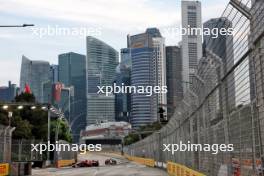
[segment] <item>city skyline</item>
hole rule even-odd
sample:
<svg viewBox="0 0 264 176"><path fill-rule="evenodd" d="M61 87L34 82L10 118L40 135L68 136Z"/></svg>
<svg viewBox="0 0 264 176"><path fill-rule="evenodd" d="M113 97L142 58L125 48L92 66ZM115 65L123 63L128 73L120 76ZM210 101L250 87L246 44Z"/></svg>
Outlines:
<svg viewBox="0 0 264 176"><path fill-rule="evenodd" d="M174 2L170 0L161 2L153 1L143 1L135 2L136 6L134 10L129 8L133 3L126 1L119 2L119 0L115 0L106 7L102 7L97 13L94 9L89 15L94 18L89 19L84 17L87 13L82 7L79 12L74 14L72 18L66 19L69 15L65 15L65 12L72 12L75 10L69 11L69 5L63 8L55 14L46 12L38 4L33 10L28 8L36 4L32 1L28 1L22 5L20 1L13 1L5 2L1 5L0 20L2 25L7 24L34 23L36 28L46 27L50 24L50 27L68 27L83 28L83 27L96 29L99 27L103 35L95 36L101 40L106 42L118 51L122 48L126 46L126 35L131 33L131 35L142 32L149 27L156 27L160 29L162 34L165 38L166 45L177 45L180 40L180 36L166 36L166 29L171 27L180 25L180 5L181 1ZM25 55L34 60L44 60L48 61L52 64L57 64L56 60L59 54L69 52L76 52L81 54L85 54L85 36L65 36L61 35L55 36L45 36L41 38L34 35L31 28L15 29L1 28L0 40L1 39L0 47L4 49L5 53L0 53L0 62L1 60L0 70L4 71L8 71L12 70L12 74L0 76L0 85L4 85L10 80L19 86L19 68L21 64L21 56ZM223 4L223 1L211 2L207 0L202 0L202 9L207 8L211 8L213 12L204 10L203 17L203 22L211 18L219 16L224 9L227 2ZM119 15L112 12L108 14L109 17L100 19L100 12L109 7L118 10L122 9L129 13ZM61 1L46 1L44 7L51 10ZM97 7L101 2L88 2L82 5L89 5L87 8ZM44 13L37 17L33 15L37 10ZM10 11L14 6L21 9ZM108 22L113 20L117 22L116 25ZM90 20L97 19L95 23ZM138 15L134 15L135 9ZM5 16L9 17L7 22ZM148 19L152 15L151 21ZM139 16L140 15L144 16L144 18ZM23 16L19 14L24 13ZM150 14L146 16L143 14ZM14 46L15 41L15 50Z"/></svg>
<svg viewBox="0 0 264 176"><path fill-rule="evenodd" d="M44 1L26 0L10 0L1 4L0 0L0 49L0 69L2 73L0 77L0 147L0 175L89 175L108 176L117 175L128 176L135 175L142 176L151 175L168 176L172 175L213 176L264 176L264 12L264 0L183 0L96 0L48 0ZM21 65L20 75L8 65ZM14 84L15 76L20 76L20 88ZM1 19L11 19L2 25Z"/></svg>

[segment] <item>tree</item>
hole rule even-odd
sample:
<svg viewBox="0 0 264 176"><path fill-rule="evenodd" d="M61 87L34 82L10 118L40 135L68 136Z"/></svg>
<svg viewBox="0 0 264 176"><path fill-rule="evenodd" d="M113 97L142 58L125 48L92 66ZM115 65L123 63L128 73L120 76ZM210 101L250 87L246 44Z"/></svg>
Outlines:
<svg viewBox="0 0 264 176"><path fill-rule="evenodd" d="M163 127L162 126L159 122L154 122L154 123L144 126L140 127L136 132L137 133L131 133L127 136L124 139L124 145L129 145L134 143L140 140L139 136L140 134L143 139L144 138L150 135L154 132L159 130ZM145 132L141 134L140 133L142 132Z"/></svg>
<svg viewBox="0 0 264 176"><path fill-rule="evenodd" d="M32 131L32 125L27 120L23 120L19 114L18 110L12 110L13 114L13 115L10 120L11 124L12 127L16 127L16 128L12 135L14 139L30 139L32 136L31 129ZM8 112L1 110L0 113L0 123L3 125L8 126L9 124Z"/></svg>
<svg viewBox="0 0 264 176"><path fill-rule="evenodd" d="M36 99L35 101L35 96L34 95L30 93L26 93L22 92L22 93L16 96L15 98L15 102L26 102L35 103Z"/></svg>
<svg viewBox="0 0 264 176"><path fill-rule="evenodd" d="M134 143L138 141L139 141L139 135L138 134L130 133L129 135L124 138L124 145L129 145Z"/></svg>
<svg viewBox="0 0 264 176"><path fill-rule="evenodd" d="M48 127L47 120L48 115L47 112L39 109L35 109L33 110L29 108L24 108L21 112L20 110L20 114L22 118L23 119L29 121L32 126L32 132L33 136L35 139L46 140L47 138L47 131Z"/></svg>
<svg viewBox="0 0 264 176"><path fill-rule="evenodd" d="M31 139L32 137L32 126L27 120L23 120L20 116L14 116L13 118L12 116L12 121L11 126L15 126L16 128L14 132L13 131L13 136L11 136L15 139Z"/></svg>
<svg viewBox="0 0 264 176"><path fill-rule="evenodd" d="M51 123L51 141L53 142L55 141L56 131L57 129L58 131L58 139L60 140L64 140L71 143L72 141L72 137L71 133L69 129L69 127L66 121L58 119L56 120L52 120Z"/></svg>
<svg viewBox="0 0 264 176"><path fill-rule="evenodd" d="M4 112L1 108L0 110L0 124L7 126L8 126L9 122L7 112Z"/></svg>
<svg viewBox="0 0 264 176"><path fill-rule="evenodd" d="M13 108L9 110L13 112L13 117L9 120L11 120L11 126L16 127L16 129L13 133L13 137L16 139L30 139L47 140L48 126L48 115L47 111L44 111L37 108L33 110L29 106L25 106L23 109L19 110L15 107L10 106ZM64 140L70 142L72 141L72 137L67 123L66 122L61 120L57 120L57 117L51 120L51 139L55 140L54 135L55 137L55 131L57 123L58 121L59 125L59 139ZM33 94L29 93L21 93L20 95L16 96L15 100L17 103L21 102L25 103L35 104L35 97ZM9 125L8 112L1 109L0 110L0 124L7 125L5 126Z"/></svg>

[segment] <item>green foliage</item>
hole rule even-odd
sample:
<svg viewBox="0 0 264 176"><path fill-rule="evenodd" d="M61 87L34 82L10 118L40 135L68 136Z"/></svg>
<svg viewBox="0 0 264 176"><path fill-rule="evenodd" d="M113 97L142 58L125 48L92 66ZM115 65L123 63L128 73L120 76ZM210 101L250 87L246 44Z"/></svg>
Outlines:
<svg viewBox="0 0 264 176"><path fill-rule="evenodd" d="M15 107L10 107L9 110L13 112L13 115L11 119L10 118L12 128L13 127L17 127L13 133L13 138L16 139L34 139L43 140L43 141L47 140L48 126L48 115L47 111L39 110L41 109L36 109L32 110L29 106L25 106L23 109L19 110ZM72 137L68 126L66 122L60 120L59 124L60 128L59 133L59 140L65 140L69 142L73 141L72 140ZM33 94L32 94L23 93L17 96L16 96L15 100L16 102L20 102L35 103L35 98ZM0 124L7 126L9 125L8 111L6 111L2 109L0 109ZM56 119L52 119L51 122L51 137L54 141L55 132L57 121Z"/></svg>
<svg viewBox="0 0 264 176"><path fill-rule="evenodd" d="M124 138L124 145L129 145L134 143L138 141L139 141L139 135L138 134L130 133L129 135Z"/></svg>
<svg viewBox="0 0 264 176"><path fill-rule="evenodd" d="M47 129L48 115L46 111L40 110L38 109L32 110L29 108L25 108L22 110L20 110L20 115L22 118L23 119L29 121L32 126L32 133L34 138L37 139L45 140L47 139L47 135L48 131Z"/></svg>
<svg viewBox="0 0 264 176"><path fill-rule="evenodd" d="M32 136L31 129L32 131L32 125L27 120L23 120L21 116L19 114L18 110L13 110L13 115L11 119L10 118L11 125L12 127L16 127L15 131L13 133L13 138L18 139L30 139ZM0 123L3 125L8 126L9 124L8 112L1 110L0 111Z"/></svg>
<svg viewBox="0 0 264 176"><path fill-rule="evenodd" d="M156 131L161 129L162 127L162 125L158 122L154 122L154 123L144 126L143 125L140 129L140 131Z"/></svg>
<svg viewBox="0 0 264 176"><path fill-rule="evenodd" d="M157 131L161 129L162 127L161 123L157 122L154 122L154 123L146 125L147 126L142 126L139 130L139 132L146 132L140 137L144 138L150 135L155 131Z"/></svg>
<svg viewBox="0 0 264 176"><path fill-rule="evenodd" d="M24 120L19 116L14 116L13 118L12 116L11 126L15 126L16 128L14 132L13 133L13 138L16 139L31 139L32 137L32 125L28 122L30 121Z"/></svg>
<svg viewBox="0 0 264 176"><path fill-rule="evenodd" d="M58 128L58 139L60 140L64 140L70 142L72 142L72 136L69 130L69 128L67 122L63 120L58 119L56 120L52 120L51 123L51 141L53 142L55 141L56 131Z"/></svg>
<svg viewBox="0 0 264 176"><path fill-rule="evenodd" d="M141 128L134 133L131 133L127 136L124 138L124 145L129 145L134 143L140 140L139 134L140 136L141 134L141 138L144 138L150 135L155 131L161 130L162 126L159 122L155 122L153 123L145 126L139 127Z"/></svg>
<svg viewBox="0 0 264 176"><path fill-rule="evenodd" d="M25 93L21 93L21 94L16 96L15 98L15 102L29 102L33 103L37 100L35 100L35 96L33 94Z"/></svg>
<svg viewBox="0 0 264 176"><path fill-rule="evenodd" d="M6 112L1 109L0 110L0 124L7 126L8 126L9 120L8 122L7 112Z"/></svg>

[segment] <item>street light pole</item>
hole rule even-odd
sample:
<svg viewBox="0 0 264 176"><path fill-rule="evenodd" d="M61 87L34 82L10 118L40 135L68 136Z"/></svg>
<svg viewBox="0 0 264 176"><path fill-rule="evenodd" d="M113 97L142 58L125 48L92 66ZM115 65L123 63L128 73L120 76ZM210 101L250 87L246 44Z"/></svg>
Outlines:
<svg viewBox="0 0 264 176"><path fill-rule="evenodd" d="M25 27L34 26L34 24L23 24L21 25L0 25L0 27L5 27L9 28L16 27Z"/></svg>
<svg viewBox="0 0 264 176"><path fill-rule="evenodd" d="M8 117L9 123L9 127L11 127L11 119L13 115L13 113L12 112L8 112Z"/></svg>
<svg viewBox="0 0 264 176"><path fill-rule="evenodd" d="M48 130L47 139L47 143L51 142L50 141L50 105L48 105ZM50 154L48 150L47 155L47 160L49 163L50 158Z"/></svg>

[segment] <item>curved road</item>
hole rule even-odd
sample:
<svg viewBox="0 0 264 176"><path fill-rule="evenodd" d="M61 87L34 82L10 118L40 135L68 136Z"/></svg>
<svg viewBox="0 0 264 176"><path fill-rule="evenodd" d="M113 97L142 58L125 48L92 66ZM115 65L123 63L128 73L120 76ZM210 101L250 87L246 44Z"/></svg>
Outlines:
<svg viewBox="0 0 264 176"><path fill-rule="evenodd" d="M166 171L160 170L162 169L153 168L138 164L134 162L131 162L119 155L106 153L90 153L83 155L79 155L79 160L88 160L90 159L99 160L100 166L100 167L78 168L64 167L66 168L56 168L38 169L34 169L33 171L33 175L36 176L167 176L167 175ZM118 163L114 166L105 166L104 163L105 160L112 157L116 159Z"/></svg>

